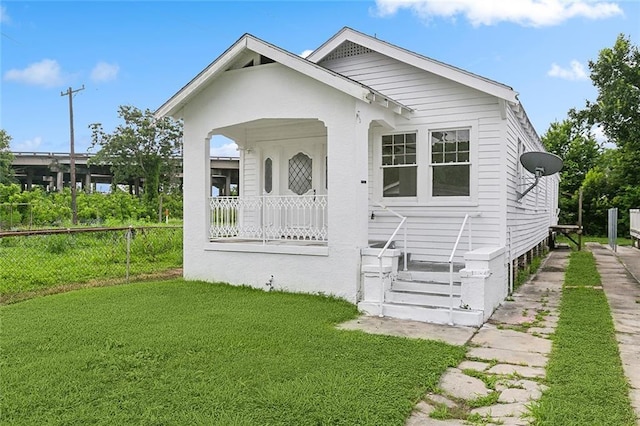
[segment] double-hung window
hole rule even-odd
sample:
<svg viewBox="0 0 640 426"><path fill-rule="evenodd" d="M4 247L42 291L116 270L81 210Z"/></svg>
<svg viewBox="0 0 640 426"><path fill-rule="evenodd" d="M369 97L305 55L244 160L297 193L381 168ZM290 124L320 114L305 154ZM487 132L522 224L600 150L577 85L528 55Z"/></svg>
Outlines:
<svg viewBox="0 0 640 426"><path fill-rule="evenodd" d="M462 129L456 129L437 131L432 131L430 135L431 147L432 185L432 197L470 196L470 129Z"/></svg>
<svg viewBox="0 0 640 426"><path fill-rule="evenodd" d="M407 133L403 134L382 135L382 158L383 180L383 197L415 197L417 194L417 172L416 149L416 133Z"/></svg>

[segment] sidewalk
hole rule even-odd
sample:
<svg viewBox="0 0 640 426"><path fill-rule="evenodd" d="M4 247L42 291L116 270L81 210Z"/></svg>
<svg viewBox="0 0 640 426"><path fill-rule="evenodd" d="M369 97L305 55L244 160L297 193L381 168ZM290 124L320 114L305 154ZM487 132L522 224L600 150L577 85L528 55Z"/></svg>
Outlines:
<svg viewBox="0 0 640 426"><path fill-rule="evenodd" d="M450 417L461 417L465 414L485 419L483 424L528 425L530 420L520 417L528 412L527 405L538 399L546 387L538 381L546 376L545 369L552 344L549 336L555 331L564 275L570 250L557 250L550 253L536 275L517 290L509 301L505 301L494 313L488 322L478 329L467 327L454 327L374 317L362 317L339 326L346 329L358 329L368 332L438 340L458 345L468 344L470 348L464 361L456 368L449 368L441 378L438 394L428 394L419 402L406 422L406 426L455 425L470 424L460 419L441 420L429 417L432 412L448 412Z"/></svg>
<svg viewBox="0 0 640 426"><path fill-rule="evenodd" d="M505 301L469 341L470 348L464 361L456 368L449 368L440 380L440 394L427 394L424 401L420 402L407 422L406 426L457 425L470 424L458 419L441 420L430 418L429 414L444 404L453 412L461 409L483 418L490 424L517 425L528 425L530 420L521 417L528 412L527 405L539 398L546 387L537 380L545 378L545 369L552 344L549 336L554 332L558 319L558 312L565 269L570 251L558 250L550 253L537 274L517 290L510 301ZM469 408L479 401L487 401L491 403L477 408Z"/></svg>
<svg viewBox="0 0 640 426"><path fill-rule="evenodd" d="M587 243L587 247L593 252L602 281L602 285L608 300L614 322L618 344L624 372L631 386L630 393L631 403L635 411L640 426L640 280L640 250L630 247L618 247L618 252L614 253L609 247L595 243Z"/></svg>

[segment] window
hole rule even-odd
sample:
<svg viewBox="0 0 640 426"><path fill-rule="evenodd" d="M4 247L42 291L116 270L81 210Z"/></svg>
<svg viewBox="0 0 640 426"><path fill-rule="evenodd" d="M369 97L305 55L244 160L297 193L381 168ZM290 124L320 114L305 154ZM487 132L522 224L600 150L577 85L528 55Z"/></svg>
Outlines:
<svg viewBox="0 0 640 426"><path fill-rule="evenodd" d="M409 197L416 196L417 192L417 173L416 150L416 133L383 135L382 140L383 197Z"/></svg>
<svg viewBox="0 0 640 426"><path fill-rule="evenodd" d="M267 194L271 193L272 191L272 159L268 157L265 161L264 170L264 189Z"/></svg>
<svg viewBox="0 0 640 426"><path fill-rule="evenodd" d="M289 159L288 166L289 166L288 175L288 188L293 192L299 195L305 194L307 192L312 188L312 159L308 156L301 152Z"/></svg>
<svg viewBox="0 0 640 426"><path fill-rule="evenodd" d="M431 154L432 176L432 196L436 197L459 196L470 196L470 129L453 129L455 130L435 131L431 132Z"/></svg>

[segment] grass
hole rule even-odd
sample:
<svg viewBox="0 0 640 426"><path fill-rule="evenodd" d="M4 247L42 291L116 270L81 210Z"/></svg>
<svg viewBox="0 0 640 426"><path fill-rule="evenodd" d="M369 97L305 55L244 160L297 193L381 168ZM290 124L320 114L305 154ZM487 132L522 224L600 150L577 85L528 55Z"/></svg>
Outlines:
<svg viewBox="0 0 640 426"><path fill-rule="evenodd" d="M609 243L608 237L602 237L583 235L582 238L582 242L583 246L586 242L594 242L606 245L610 244ZM572 249L577 250L577 246L562 234L558 234L556 238L556 242L561 243L568 244ZM619 246L631 246L633 241L628 237L616 237L616 244ZM577 240L577 235L572 237Z"/></svg>
<svg viewBox="0 0 640 426"><path fill-rule="evenodd" d="M21 294L50 288L61 284L80 283L98 279L124 278L126 274L126 231L106 231L89 233L23 236L0 238L0 300L21 299ZM169 269L182 267L182 229L154 228L152 229L137 229L131 241L130 276L150 274Z"/></svg>
<svg viewBox="0 0 640 426"><path fill-rule="evenodd" d="M635 425L635 418L628 396L628 386L622 368L615 336L615 330L604 291L593 288L601 284L592 252L572 252L566 272L558 325L553 340L553 347L547 367L547 380L549 387L538 403L531 407L536 425Z"/></svg>
<svg viewBox="0 0 640 426"><path fill-rule="evenodd" d="M35 425L47 424L234 425L316 425L320 424L401 425L424 394L435 389L442 371L461 362L466 349L437 342L336 330L334 324L357 317L356 307L344 301L320 296L271 292L208 283L173 280L88 289L38 298L1 307L2 325L1 354L2 422L8 424Z"/></svg>

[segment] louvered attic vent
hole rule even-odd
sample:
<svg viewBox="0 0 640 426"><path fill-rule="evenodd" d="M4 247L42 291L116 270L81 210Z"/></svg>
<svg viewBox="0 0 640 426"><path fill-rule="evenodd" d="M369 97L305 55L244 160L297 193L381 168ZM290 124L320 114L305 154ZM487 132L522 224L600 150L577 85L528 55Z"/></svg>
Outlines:
<svg viewBox="0 0 640 426"><path fill-rule="evenodd" d="M372 52L372 50L370 49L350 41L345 41L329 54L323 58L323 61L327 61L331 60L356 56Z"/></svg>

